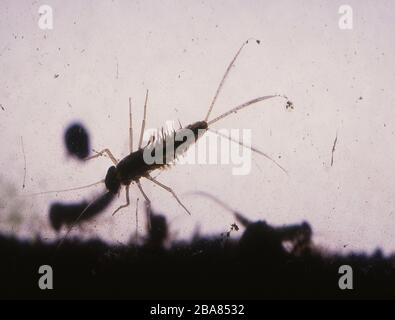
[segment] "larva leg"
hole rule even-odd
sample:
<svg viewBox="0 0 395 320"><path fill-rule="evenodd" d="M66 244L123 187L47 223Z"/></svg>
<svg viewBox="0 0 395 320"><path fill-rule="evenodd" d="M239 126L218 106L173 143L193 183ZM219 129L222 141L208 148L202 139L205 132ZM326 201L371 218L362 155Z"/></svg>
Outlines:
<svg viewBox="0 0 395 320"><path fill-rule="evenodd" d="M147 175L145 178L151 181L161 187L167 191L171 193L176 200L183 208L190 216L191 214L190 212L180 200L174 191L169 187L163 184L151 177Z"/></svg>
<svg viewBox="0 0 395 320"><path fill-rule="evenodd" d="M133 135L132 118L131 103L131 99L129 96L129 149L130 155L133 151Z"/></svg>
<svg viewBox="0 0 395 320"><path fill-rule="evenodd" d="M147 203L148 206L151 202L150 200L144 191L141 185L140 181L137 181L137 185L140 191L145 199Z"/></svg>
<svg viewBox="0 0 395 320"><path fill-rule="evenodd" d="M129 191L130 185L127 185L125 189L126 189L126 204L120 206L114 211L112 215L114 216L118 211L129 206L130 202L129 195Z"/></svg>
<svg viewBox="0 0 395 320"><path fill-rule="evenodd" d="M136 221L136 232L135 236L136 246L138 243L138 210L139 198L137 198L136 205L136 215L135 213Z"/></svg>
<svg viewBox="0 0 395 320"><path fill-rule="evenodd" d="M142 123L140 134L138 149L140 149L142 145L142 141L144 133L146 120L147 103L148 97L148 91L147 89L146 94L144 108L144 114L143 118Z"/></svg>
<svg viewBox="0 0 395 320"><path fill-rule="evenodd" d="M151 216L150 215L151 211L150 206L151 206L151 202L150 200L144 191L141 185L140 181L138 181L136 182L139 189L146 201L145 206L146 204L147 220L147 224L149 229L151 229L151 223L150 225L151 220Z"/></svg>
<svg viewBox="0 0 395 320"><path fill-rule="evenodd" d="M91 156L86 158L85 161L93 159L103 155L104 153L108 155L108 156L114 164L115 165L119 164L118 163L118 160L116 159L108 148L106 148L99 152L93 150L96 154L97 155Z"/></svg>

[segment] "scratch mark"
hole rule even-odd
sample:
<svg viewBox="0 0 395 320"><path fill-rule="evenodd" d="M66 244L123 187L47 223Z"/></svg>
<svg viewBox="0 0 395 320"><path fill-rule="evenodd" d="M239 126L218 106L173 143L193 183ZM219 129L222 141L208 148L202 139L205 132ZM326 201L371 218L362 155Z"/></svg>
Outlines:
<svg viewBox="0 0 395 320"><path fill-rule="evenodd" d="M336 131L336 137L335 137L332 149L331 162L331 166L333 166L334 158L334 153L336 149L336 146L338 138L338 134Z"/></svg>
<svg viewBox="0 0 395 320"><path fill-rule="evenodd" d="M26 172L26 158L25 154L23 141L23 137L21 135L20 139L21 137L21 143L22 151L24 159L24 172L23 183L22 187L23 189L25 188Z"/></svg>

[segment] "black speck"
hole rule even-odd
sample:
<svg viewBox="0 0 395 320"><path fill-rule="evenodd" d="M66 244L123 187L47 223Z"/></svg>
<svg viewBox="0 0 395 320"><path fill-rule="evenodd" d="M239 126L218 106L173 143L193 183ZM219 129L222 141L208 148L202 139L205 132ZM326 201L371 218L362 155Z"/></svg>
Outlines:
<svg viewBox="0 0 395 320"><path fill-rule="evenodd" d="M292 102L288 100L286 104L286 109L294 109L294 106Z"/></svg>
<svg viewBox="0 0 395 320"><path fill-rule="evenodd" d="M85 158L89 155L90 146L89 135L87 131L83 125L79 123L75 123L68 127L65 133L64 140L68 153L72 156L77 158L81 160Z"/></svg>

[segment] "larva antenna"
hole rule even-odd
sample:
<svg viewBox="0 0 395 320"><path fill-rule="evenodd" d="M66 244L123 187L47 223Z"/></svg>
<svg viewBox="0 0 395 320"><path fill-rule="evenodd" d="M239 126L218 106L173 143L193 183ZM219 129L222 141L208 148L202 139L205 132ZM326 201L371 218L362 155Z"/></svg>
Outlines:
<svg viewBox="0 0 395 320"><path fill-rule="evenodd" d="M238 212L236 211L224 202L219 199L216 197L207 192L203 191L191 191L193 192L188 192L188 194L192 194L197 195L204 196L209 198L221 206L228 211L232 212L233 213Z"/></svg>
<svg viewBox="0 0 395 320"><path fill-rule="evenodd" d="M232 213L239 222L245 227L246 227L252 223L249 219L246 218L243 214L238 211L235 210L228 205L227 204L216 197L207 192L203 191L196 191L192 192L188 193L191 194L202 196L209 198L213 201L215 202L226 210Z"/></svg>
<svg viewBox="0 0 395 320"><path fill-rule="evenodd" d="M260 44L260 40L254 39L255 38L251 38L244 42L237 52L228 66L224 75L217 89L213 99L210 105L209 109L205 118L206 123L212 111L213 107L222 88L228 76L228 75L236 60L245 46L250 40L254 40L257 42L256 43Z"/></svg>
<svg viewBox="0 0 395 320"><path fill-rule="evenodd" d="M141 149L142 145L142 142L144 134L146 122L147 109L147 105L148 99L149 90L147 89L146 91L144 107L144 113L141 128L139 142L138 149Z"/></svg>
<svg viewBox="0 0 395 320"><path fill-rule="evenodd" d="M72 188L65 189L59 190L54 190L37 193L29 194L24 196L34 196L47 194L65 192L79 190L91 187L105 182L105 180L104 179L97 182L83 186Z"/></svg>
<svg viewBox="0 0 395 320"><path fill-rule="evenodd" d="M249 106L257 103L261 101L269 99L278 97L283 98L287 100L287 106L292 105L291 103L285 95L268 95L270 96L265 96L256 98L252 100L246 102L240 105L235 107L219 116L207 122L209 126L214 123L217 122L222 119L233 113L236 113L241 110Z"/></svg>
<svg viewBox="0 0 395 320"><path fill-rule="evenodd" d="M83 215L89 208L97 199L93 199L84 209L74 221L70 226L67 231L65 235L64 235L59 243L56 248L56 252L59 249L67 237L74 227L76 223L80 220Z"/></svg>
<svg viewBox="0 0 395 320"><path fill-rule="evenodd" d="M278 167L288 176L288 171L283 167L275 160L271 157L262 151L254 147L246 145L239 141L235 139L234 139L230 136L228 136L217 131L209 128L208 130L216 134L233 142L237 143L243 147L247 148L256 153L262 156L263 156L272 162Z"/></svg>

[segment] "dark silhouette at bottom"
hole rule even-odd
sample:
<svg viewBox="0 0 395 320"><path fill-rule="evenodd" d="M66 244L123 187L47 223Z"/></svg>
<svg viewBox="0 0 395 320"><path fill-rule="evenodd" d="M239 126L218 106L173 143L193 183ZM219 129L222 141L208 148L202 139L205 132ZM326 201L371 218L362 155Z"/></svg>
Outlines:
<svg viewBox="0 0 395 320"><path fill-rule="evenodd" d="M263 221L250 222L241 215L235 217L240 227L233 226L236 231L242 233L239 240L220 235L209 238L195 236L191 242L179 241L168 247L164 245L169 233L165 217L147 208L147 214L151 218L144 243L137 245L132 236L128 245L111 245L99 240L83 241L73 238L67 239L56 252L58 242L46 243L40 240L25 241L9 236L0 236L0 254L2 259L0 274L5 275L1 281L0 298L115 298L156 299L187 298L208 299L215 298L228 299L232 298L249 299L276 298L339 298L343 299L366 298L395 298L395 256L385 257L378 251L374 255L352 254L346 256L322 253L312 242L312 229L307 222L280 227L275 227ZM38 283L40 276L38 270L41 265L49 265L53 268L54 290L39 290ZM343 264L353 267L353 290L340 290L339 285L339 269Z"/></svg>

